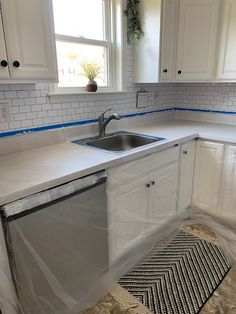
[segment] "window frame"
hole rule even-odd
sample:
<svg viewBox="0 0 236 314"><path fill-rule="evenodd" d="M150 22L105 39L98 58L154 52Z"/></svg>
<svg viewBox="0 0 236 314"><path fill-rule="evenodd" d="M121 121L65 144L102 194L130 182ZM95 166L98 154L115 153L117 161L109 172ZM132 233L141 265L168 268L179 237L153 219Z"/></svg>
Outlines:
<svg viewBox="0 0 236 314"><path fill-rule="evenodd" d="M99 86L97 94L102 93L109 93L114 92L125 91L125 82L124 73L125 65L124 58L126 47L124 43L123 16L123 11L124 9L122 0L104 0L106 20L105 23L105 34L106 40L89 39L89 38L71 36L67 35L55 34L55 44L57 40L64 42L76 43L95 46L106 47L107 51L107 74L108 86ZM73 95L78 94L86 94L85 87L59 87L58 84L51 84L49 90L49 95L62 95L69 94Z"/></svg>

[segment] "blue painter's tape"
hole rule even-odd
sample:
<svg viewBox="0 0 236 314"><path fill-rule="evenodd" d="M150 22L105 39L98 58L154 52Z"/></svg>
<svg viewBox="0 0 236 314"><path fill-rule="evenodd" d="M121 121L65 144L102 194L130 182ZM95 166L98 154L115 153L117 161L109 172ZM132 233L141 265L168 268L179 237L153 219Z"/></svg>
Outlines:
<svg viewBox="0 0 236 314"><path fill-rule="evenodd" d="M28 129L23 129L19 130L0 133L0 138L3 137L12 136L22 134L26 134L43 131L56 129L69 127L73 126L84 125L94 123L98 121L97 119L94 119L90 120L86 120L74 122L64 123L60 124L50 125L39 127Z"/></svg>
<svg viewBox="0 0 236 314"><path fill-rule="evenodd" d="M234 111L225 111L217 110L205 109L201 109L185 108L181 108L175 107L177 108L173 108L173 110L178 111L186 111L199 112L216 113L230 115L236 115L236 112Z"/></svg>
<svg viewBox="0 0 236 314"><path fill-rule="evenodd" d="M98 121L98 119L89 119L91 120L87 120L72 122L64 123L60 124L50 125L39 127L27 129L12 131L11 131L0 133L0 138L11 136L15 136L16 135L33 133L43 131L52 130L76 126L86 125L99 122ZM236 112L232 111L210 110L212 109L202 109L184 108L176 107L174 108L162 109L150 111L131 114L128 114L122 115L122 118L129 118L134 117L143 116L156 113L172 111L188 111L197 112L212 113L230 115L236 115Z"/></svg>
<svg viewBox="0 0 236 314"><path fill-rule="evenodd" d="M39 127L34 128L17 130L13 131L3 132L5 133L0 133L0 138L17 135L33 133L43 131L52 130L70 127L77 126L86 125L96 123L98 122L98 119L89 119L91 120L87 120L72 122L64 123L60 124L50 125ZM171 108L167 108L169 109L164 109L156 110L145 112L130 114L122 115L122 118L129 118L138 116L142 116L155 113L162 112L172 111L175 109Z"/></svg>

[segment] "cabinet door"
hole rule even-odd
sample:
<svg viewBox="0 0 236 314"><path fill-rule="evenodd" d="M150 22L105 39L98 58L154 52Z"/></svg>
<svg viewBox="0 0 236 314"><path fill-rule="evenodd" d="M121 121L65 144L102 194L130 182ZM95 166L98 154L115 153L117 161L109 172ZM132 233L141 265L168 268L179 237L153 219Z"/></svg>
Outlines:
<svg viewBox="0 0 236 314"><path fill-rule="evenodd" d="M177 6L178 0L167 0L162 2L162 23L161 32L162 36L161 45L161 58L160 75L161 81L169 81L174 80L175 75L174 62L174 55L176 43L176 30L178 17L177 14L178 13Z"/></svg>
<svg viewBox="0 0 236 314"><path fill-rule="evenodd" d="M6 61L7 63L7 56L5 43L5 39L3 30L3 26L1 16L0 19L0 64L2 61ZM6 66L4 66L0 65L0 79L9 79L9 69L8 65Z"/></svg>
<svg viewBox="0 0 236 314"><path fill-rule="evenodd" d="M181 146L180 167L179 193L178 202L178 211L180 212L187 208L191 206L192 202L193 180L194 171L195 159L195 152L196 142L192 141Z"/></svg>
<svg viewBox="0 0 236 314"><path fill-rule="evenodd" d="M216 41L216 37L218 21L219 0L180 0L179 26L178 31L177 63L176 67L176 79L181 81L196 80L213 80L213 72Z"/></svg>
<svg viewBox="0 0 236 314"><path fill-rule="evenodd" d="M9 65L11 79L20 80L57 80L57 75L56 56L52 8L51 0L1 0L2 14L7 50ZM18 61L18 64L13 62Z"/></svg>
<svg viewBox="0 0 236 314"><path fill-rule="evenodd" d="M196 160L195 171L194 188L193 205L199 208L216 212L218 210L219 202L219 198L221 178L222 169L224 154L224 144L202 141L198 141L197 143Z"/></svg>
<svg viewBox="0 0 236 314"><path fill-rule="evenodd" d="M149 198L148 217L149 225L151 229L155 229L159 227L163 222L162 220L171 216L177 213L176 209L177 201L178 167L178 162L174 163L159 169L150 177L151 187L147 190L149 190Z"/></svg>
<svg viewBox="0 0 236 314"><path fill-rule="evenodd" d="M231 217L236 218L236 192L235 194L236 188L236 146L227 146L225 152L225 157L222 178L222 198L221 203L219 207L219 214Z"/></svg>
<svg viewBox="0 0 236 314"><path fill-rule="evenodd" d="M146 184L147 179L129 183L108 194L109 220L109 256L110 263L114 262L117 258L125 252L128 247L129 247L140 237L147 231L147 196L148 194Z"/></svg>
<svg viewBox="0 0 236 314"><path fill-rule="evenodd" d="M135 49L134 64L134 79L135 83L157 83L159 80L159 61L160 41L161 7L161 0L147 0L143 1L140 1L140 8L142 24L143 29L145 36L139 40L137 44L137 49Z"/></svg>
<svg viewBox="0 0 236 314"><path fill-rule="evenodd" d="M223 3L224 6L223 13L222 31L221 36L220 51L218 69L217 79L230 80L236 80L236 57L235 59L236 51L236 0L224 0Z"/></svg>

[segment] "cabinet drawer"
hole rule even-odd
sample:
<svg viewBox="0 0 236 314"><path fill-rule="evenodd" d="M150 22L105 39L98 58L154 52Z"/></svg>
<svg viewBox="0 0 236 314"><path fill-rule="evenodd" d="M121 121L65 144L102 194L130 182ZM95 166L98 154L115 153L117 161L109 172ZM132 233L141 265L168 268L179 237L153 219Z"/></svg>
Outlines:
<svg viewBox="0 0 236 314"><path fill-rule="evenodd" d="M149 175L152 170L160 168L177 161L179 156L179 147L174 147L167 150L149 155L140 159L130 162L124 164L124 165L116 167L109 169L108 174L109 185L112 189L116 187L117 184L123 184L135 180L141 176Z"/></svg>

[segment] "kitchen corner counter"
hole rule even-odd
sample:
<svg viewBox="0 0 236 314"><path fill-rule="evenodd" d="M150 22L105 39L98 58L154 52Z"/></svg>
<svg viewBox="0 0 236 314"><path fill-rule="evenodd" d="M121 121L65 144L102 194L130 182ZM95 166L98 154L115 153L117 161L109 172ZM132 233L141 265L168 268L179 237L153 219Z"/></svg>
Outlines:
<svg viewBox="0 0 236 314"><path fill-rule="evenodd" d="M62 184L110 167L118 165L173 146L193 139L199 136L205 139L222 141L236 144L236 126L232 126L219 124L212 124L188 121L176 120L169 121L154 125L125 129L127 131L162 137L166 138L166 140L135 149L126 153L112 153L93 148L75 144L68 142L64 142L57 144L0 156L0 205L8 203L21 198Z"/></svg>

